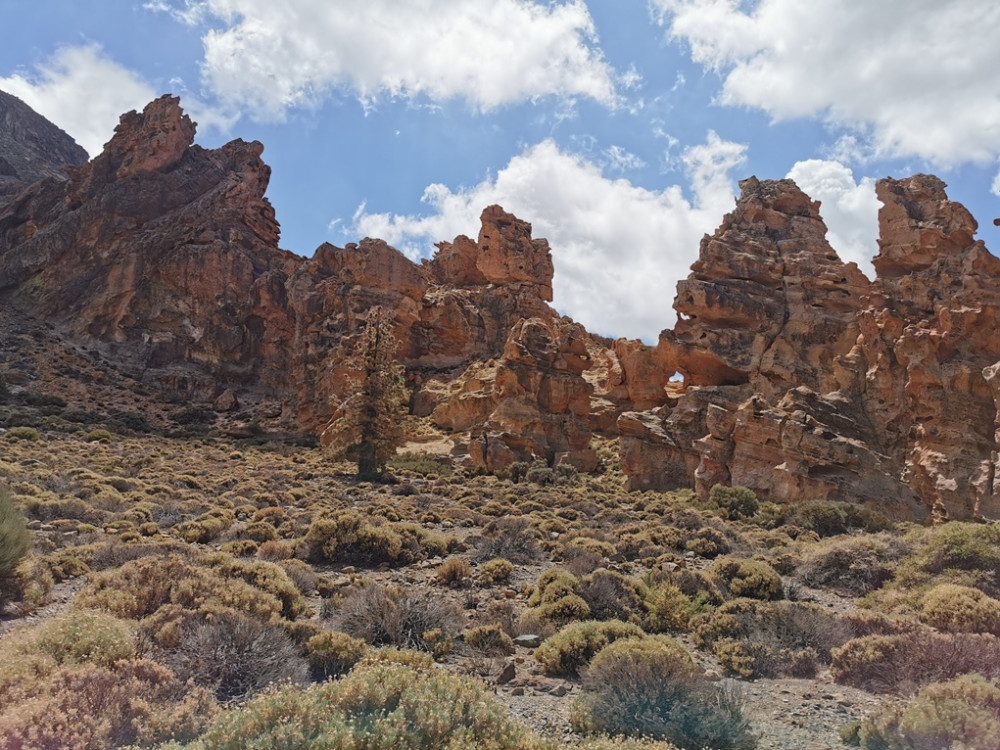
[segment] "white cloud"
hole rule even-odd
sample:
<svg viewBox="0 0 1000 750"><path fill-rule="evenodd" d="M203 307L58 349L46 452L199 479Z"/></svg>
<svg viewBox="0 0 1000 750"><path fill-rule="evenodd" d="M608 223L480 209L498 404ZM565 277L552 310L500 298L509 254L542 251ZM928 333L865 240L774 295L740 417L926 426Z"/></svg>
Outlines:
<svg viewBox="0 0 1000 750"><path fill-rule="evenodd" d="M877 254L878 220L879 202L875 194L875 179L864 176L859 182L855 182L852 170L838 161L811 159L794 163L787 176L795 181L798 186L812 198L821 202L820 213L828 228L827 239L844 262L854 261L870 279L874 279L874 269L870 260Z"/></svg>
<svg viewBox="0 0 1000 750"><path fill-rule="evenodd" d="M205 31L203 72L206 82L224 102L238 105L256 118L281 119L288 108L315 103L333 88L348 88L369 106L384 96L441 101L457 96L483 112L503 105L550 95L568 98L589 97L608 106L616 106L615 75L597 46L594 23L583 0L550 3L533 0L417 0L409 3L396 0L183 0L156 0L145 7L168 12L188 24L210 19L217 27ZM624 85L633 85L636 77L625 74Z"/></svg>
<svg viewBox="0 0 1000 750"><path fill-rule="evenodd" d="M686 199L676 184L658 192L635 186L626 180L605 178L598 166L580 156L564 152L551 140L544 141L515 156L500 172L473 187L454 191L442 184L429 185L422 198L433 210L426 217L368 213L363 205L354 216L354 232L384 238L414 258L427 254L433 242L463 234L477 236L480 212L493 202L533 224L533 236L547 238L552 248L555 267L555 308L583 323L590 330L607 335L637 337L654 342L659 332L675 323L672 305L678 279L685 277L697 255L700 238L718 225L723 214L734 207L733 188L727 172L742 163L745 146L724 141L711 132L706 144L685 150L683 160L697 190L693 202Z"/></svg>
<svg viewBox="0 0 1000 750"><path fill-rule="evenodd" d="M749 6L739 0L651 0L651 8L672 37L688 43L693 60L724 75L721 103L761 108L777 120L819 115L829 123L870 133L877 157L919 156L941 166L994 160L1000 150L1000 52L1000 5L994 0L824 0L762 0Z"/></svg>
<svg viewBox="0 0 1000 750"><path fill-rule="evenodd" d="M613 145L604 150L603 157L603 165L610 171L621 173L631 170L640 169L646 166L646 162L638 156L617 145Z"/></svg>
<svg viewBox="0 0 1000 750"><path fill-rule="evenodd" d="M109 59L97 44L59 48L46 62L39 64L33 73L17 73L5 78L0 76L0 88L19 98L39 113L66 131L92 156L97 155L112 135L121 114L133 109L140 109L157 95L136 73Z"/></svg>

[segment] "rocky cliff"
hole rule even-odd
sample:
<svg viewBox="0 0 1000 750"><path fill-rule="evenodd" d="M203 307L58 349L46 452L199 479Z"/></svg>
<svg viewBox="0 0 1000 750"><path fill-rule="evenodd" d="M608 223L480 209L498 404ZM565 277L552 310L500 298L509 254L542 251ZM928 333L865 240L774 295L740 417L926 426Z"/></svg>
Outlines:
<svg viewBox="0 0 1000 750"><path fill-rule="evenodd" d="M536 456L592 469L588 396L593 387L582 377L589 336L551 310L553 268L547 242L531 238L531 226L493 205L484 211L477 241L463 236L441 244L434 258L418 266L381 240L366 239L341 249L325 243L308 260L279 249L279 224L265 195L271 169L261 160L262 144L236 140L212 151L192 144L196 128L173 97L163 96L139 112L126 113L103 152L91 162L67 169L69 178L20 181L16 196L0 201L0 293L4 305L56 327L71 340L93 346L155 394L244 412L290 430L320 431L345 387L343 363L371 308L378 305L393 311L400 351L414 389L413 408L445 428L474 433L472 459L493 468ZM469 398L480 384L486 395Z"/></svg>
<svg viewBox="0 0 1000 750"><path fill-rule="evenodd" d="M735 207L712 236L705 236L689 277L677 286L678 323L653 346L597 338L551 309L553 265L547 241L532 237L531 225L494 206L484 209L478 236L439 243L435 256L416 265L383 241L368 238L341 248L324 243L307 259L279 249L279 225L265 194L270 173L259 143L236 140L212 151L193 144L196 126L169 95L124 116L102 154L87 163L69 138L9 96L0 101L0 322L24 332L0 343L5 351L30 343L38 364L8 371L8 382L27 389L43 369L57 379L76 368L65 359L86 352L89 389L124 378L133 396L150 404L188 402L209 406L237 433L248 425L320 433L348 387L345 361L373 306L391 310L412 394L411 411L454 436L455 452L471 463L495 469L532 457L593 469L592 435L620 436L621 463L632 489L694 487L704 496L715 483L742 484L775 501L821 499L863 502L902 518L924 519L932 512L960 519L1000 515L996 470L1000 422L1000 263L974 236L977 224L964 208L946 199L943 183L930 175L879 182L881 235L874 282L840 259L828 242L818 205L789 181L745 180Z"/></svg>
<svg viewBox="0 0 1000 750"><path fill-rule="evenodd" d="M622 462L633 488L665 488L694 485L703 496L714 483L746 485L775 500L827 499L863 502L902 517L923 519L933 507L958 519L1000 515L995 476L1000 341L995 334L1000 293L1000 262L973 238L977 225L965 208L948 200L939 179L921 174L908 179L878 182L880 234L875 281L869 282L853 264L844 264L827 242L817 206L790 181L744 180L736 206L713 236L704 238L690 277L678 285L676 329L664 332L656 349L659 359L684 376L685 390L669 404L652 411L625 413L620 419Z"/></svg>

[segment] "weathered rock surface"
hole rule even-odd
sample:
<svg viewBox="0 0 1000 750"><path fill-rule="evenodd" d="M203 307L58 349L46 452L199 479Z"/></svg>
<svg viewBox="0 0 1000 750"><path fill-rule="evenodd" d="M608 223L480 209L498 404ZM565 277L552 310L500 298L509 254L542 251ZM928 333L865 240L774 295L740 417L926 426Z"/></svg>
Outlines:
<svg viewBox="0 0 1000 750"><path fill-rule="evenodd" d="M562 321L550 307L553 267L547 242L531 238L531 226L493 205L484 211L478 241L463 237L441 244L435 258L418 266L381 240L366 239L341 249L324 243L309 260L278 249L279 227L265 193L271 171L261 159L263 145L236 140L214 151L193 145L195 126L174 97L163 96L139 112L125 114L103 153L88 163L68 169L69 179L35 181L10 200L0 200L0 293L3 303L53 324L73 340L95 344L110 361L121 361L155 394L197 401L226 412L240 408L285 428L318 431L330 417L331 403L348 385L343 363L373 306L392 310L400 352L415 390L414 407L446 427L490 436L491 444L510 443L499 463L474 450L472 459L496 464L539 457L591 466L588 384L581 375L580 352L586 353L588 336L580 327ZM453 380L467 387L441 387Z"/></svg>
<svg viewBox="0 0 1000 750"><path fill-rule="evenodd" d="M4 195L10 196L29 184L47 178L63 181L67 176L63 168L68 165L78 165L87 161L88 155L70 136L34 111L18 98L0 91L0 201Z"/></svg>
<svg viewBox="0 0 1000 750"><path fill-rule="evenodd" d="M694 484L703 496L716 483L745 485L779 502L818 499L860 501L899 517L923 519L937 503L954 518L1000 515L994 480L997 449L998 408L995 364L1000 360L1000 341L995 337L1000 299L1000 262L973 238L977 224L963 207L947 200L941 180L921 174L906 180L881 180L876 191L882 202L877 278L870 283L853 264L843 264L826 241L817 205L789 181L744 181L736 207L713 236L705 238L690 277L678 285L676 329L661 334L658 359L683 374L687 392L660 409L620 417L622 465L633 488L672 488Z"/></svg>

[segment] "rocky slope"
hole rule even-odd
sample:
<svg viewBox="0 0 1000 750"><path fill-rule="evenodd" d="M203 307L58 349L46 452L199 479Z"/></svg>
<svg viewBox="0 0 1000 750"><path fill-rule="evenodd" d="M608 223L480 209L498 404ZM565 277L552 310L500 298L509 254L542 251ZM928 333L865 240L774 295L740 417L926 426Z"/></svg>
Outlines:
<svg viewBox="0 0 1000 750"><path fill-rule="evenodd" d="M454 436L455 454L491 470L534 457L590 470L596 465L592 434L620 435L621 461L633 489L743 484L774 500L827 499L868 503L901 518L998 516L1000 509L995 467L1000 424L999 261L974 239L976 222L963 207L947 200L942 182L927 175L879 182L881 237L874 282L840 259L827 241L818 205L789 181L745 180L735 208L703 243L690 277L679 284L675 305L680 322L653 346L597 338L551 309L553 268L548 243L531 236L531 226L494 205L483 211L479 236L440 243L434 257L417 265L379 239L338 248L325 243L308 259L279 249L280 228L265 194L270 173L259 143L236 140L214 151L194 145L195 125L167 95L124 117L103 153L85 164L69 138L9 96L0 100L0 154L8 165L0 191L0 308L6 318L44 323L44 336L88 349L156 400L189 401L226 413L235 433L249 423L319 434L346 390L345 359L374 305L391 309L413 396L410 409ZM30 388L34 374L21 372L15 385Z"/></svg>

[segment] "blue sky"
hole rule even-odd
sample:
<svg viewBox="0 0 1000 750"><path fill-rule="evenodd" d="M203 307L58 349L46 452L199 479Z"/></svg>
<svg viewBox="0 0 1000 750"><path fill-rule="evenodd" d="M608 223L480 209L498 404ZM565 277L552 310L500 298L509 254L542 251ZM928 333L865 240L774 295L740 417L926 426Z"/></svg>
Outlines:
<svg viewBox="0 0 1000 750"><path fill-rule="evenodd" d="M478 232L478 214L489 203L498 203L534 225L534 236L550 239L556 271L554 306L600 334L655 340L660 329L672 326L675 285L697 257L699 240L732 208L738 179L791 177L821 204L835 250L869 274L876 247L875 178L933 171L949 183L949 196L966 204L981 223L979 236L995 250L1000 244L992 219L1000 214L1000 5L991 0L561 0L0 0L4 42L0 49L0 88L21 98L71 134L94 156L109 139L120 114L167 92L181 96L184 108L199 124L198 143L212 148L234 138L262 140L273 177L268 193L282 227L282 247L307 256L324 240L341 246L367 235L382 237L414 258L430 256L435 242Z"/></svg>

